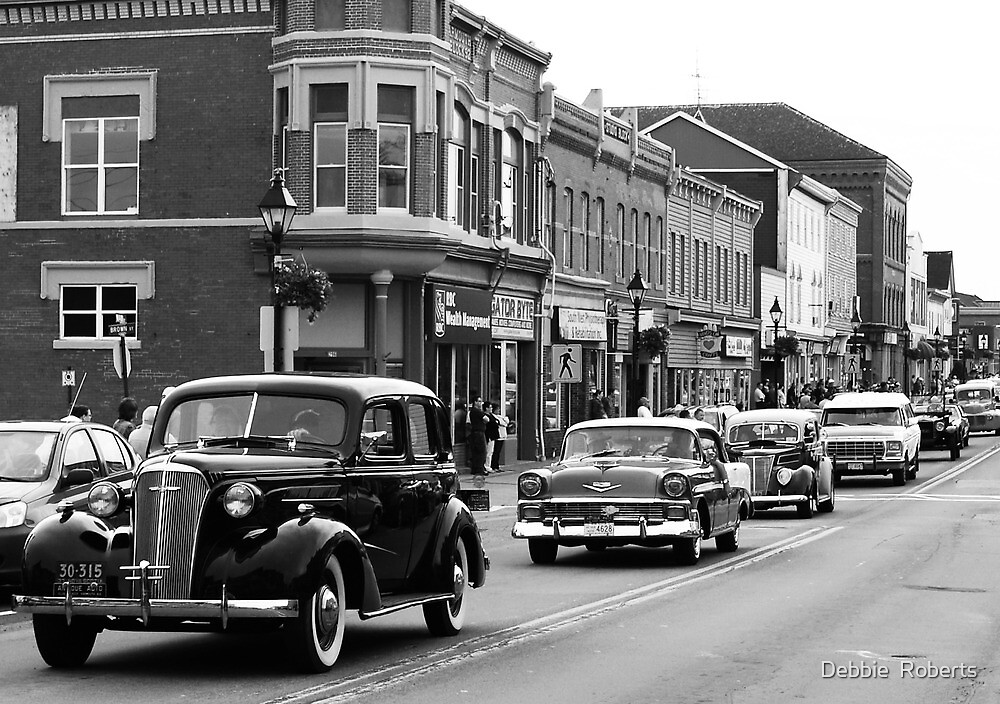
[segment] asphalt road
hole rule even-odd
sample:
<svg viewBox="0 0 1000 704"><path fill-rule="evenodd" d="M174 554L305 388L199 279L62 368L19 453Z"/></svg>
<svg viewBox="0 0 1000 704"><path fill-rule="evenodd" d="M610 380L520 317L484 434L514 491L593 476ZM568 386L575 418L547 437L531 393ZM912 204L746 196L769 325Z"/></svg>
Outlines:
<svg viewBox="0 0 1000 704"><path fill-rule="evenodd" d="M478 515L492 565L487 587L472 594L472 609L464 632L456 639L430 639L419 612L412 611L363 622L352 616L341 661L330 675L306 676L289 673L271 636L103 633L87 666L77 671L51 671L37 657L30 629L20 616L0 615L0 702L201 702L291 704L310 702L685 702L972 702L990 704L1000 701L999 591L995 585L1000 559L1000 447L993 436L975 436L960 462L952 462L941 452L923 454L919 479L900 489L885 481L857 479L839 485L836 511L798 520L793 510L772 511L744 524L738 553L717 553L709 542L697 567L680 567L667 549L622 548L593 554L581 548L562 549L554 566L532 565L524 542L510 539L515 472L489 477L493 511Z"/></svg>

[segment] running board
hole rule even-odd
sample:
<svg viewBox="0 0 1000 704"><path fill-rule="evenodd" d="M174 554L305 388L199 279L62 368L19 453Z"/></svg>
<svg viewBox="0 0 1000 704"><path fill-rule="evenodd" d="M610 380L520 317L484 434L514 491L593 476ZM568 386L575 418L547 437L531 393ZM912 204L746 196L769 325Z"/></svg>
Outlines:
<svg viewBox="0 0 1000 704"><path fill-rule="evenodd" d="M359 611L359 616L362 621L372 618L397 612L415 606L431 603L451 600L456 596L452 593L425 593L423 594L412 594L401 596L383 598L381 608L373 611Z"/></svg>

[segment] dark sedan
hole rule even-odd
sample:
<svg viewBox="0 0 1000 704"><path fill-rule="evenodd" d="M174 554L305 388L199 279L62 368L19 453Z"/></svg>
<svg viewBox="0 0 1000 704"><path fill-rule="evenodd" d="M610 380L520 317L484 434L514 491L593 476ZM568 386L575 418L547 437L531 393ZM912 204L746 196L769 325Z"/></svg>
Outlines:
<svg viewBox="0 0 1000 704"><path fill-rule="evenodd" d="M921 434L920 451L941 449L949 451L951 460L960 459L962 447L968 447L970 428L969 420L958 405L944 405L940 403L931 403L924 406L914 406L920 426Z"/></svg>
<svg viewBox="0 0 1000 704"><path fill-rule="evenodd" d="M17 587L21 582L21 558L25 541L32 528L44 518L57 512L57 506L64 501L84 503L89 489L95 480L104 479L123 486L130 482L138 462L136 455L123 437L109 427L94 423L49 421L0 421L0 587Z"/></svg>

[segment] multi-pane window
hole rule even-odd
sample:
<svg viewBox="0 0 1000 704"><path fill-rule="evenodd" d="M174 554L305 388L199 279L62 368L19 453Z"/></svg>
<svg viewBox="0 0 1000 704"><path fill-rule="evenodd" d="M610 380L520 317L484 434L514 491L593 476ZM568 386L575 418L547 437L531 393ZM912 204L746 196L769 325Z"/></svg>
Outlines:
<svg viewBox="0 0 1000 704"><path fill-rule="evenodd" d="M625 209L623 205L619 203L617 207L616 226L618 238L618 251L617 274L620 278L625 276L625 246L626 234Z"/></svg>
<svg viewBox="0 0 1000 704"><path fill-rule="evenodd" d="M635 208L630 210L630 227L632 246L633 246L632 271L639 271L643 255L640 249L640 244L639 221L638 212ZM648 280L648 272L645 280Z"/></svg>
<svg viewBox="0 0 1000 704"><path fill-rule="evenodd" d="M651 217L648 212L643 215L643 240L645 248L645 258L644 267L646 275L646 282L653 283L651 264L653 245L651 227Z"/></svg>
<svg viewBox="0 0 1000 704"><path fill-rule="evenodd" d="M414 89L407 86L379 85L378 93L378 208L409 209L410 178L411 129L413 117Z"/></svg>
<svg viewBox="0 0 1000 704"><path fill-rule="evenodd" d="M135 285L104 285L100 284L80 285L68 285L61 286L60 301L60 338L117 339L118 335L110 333L110 326L122 322L135 324L137 319L137 289Z"/></svg>
<svg viewBox="0 0 1000 704"><path fill-rule="evenodd" d="M279 130L279 138L276 157L276 165L281 168L287 168L288 152L288 139L290 114L289 89L287 88L281 88L276 91L277 115Z"/></svg>
<svg viewBox="0 0 1000 704"><path fill-rule="evenodd" d="M464 112L457 107L453 112L453 130L454 140L448 144L448 219L464 229L467 221L465 217L467 188L466 147L468 136L468 121Z"/></svg>
<svg viewBox="0 0 1000 704"><path fill-rule="evenodd" d="M472 122L470 134L470 149L471 153L469 187L470 194L469 203L469 217L470 231L478 232L480 220L479 203L480 166L479 147L482 126L478 123Z"/></svg>
<svg viewBox="0 0 1000 704"><path fill-rule="evenodd" d="M722 273L721 269L722 261L722 248L720 245L716 245L715 254L715 279L716 287L715 295L716 301L722 301Z"/></svg>
<svg viewBox="0 0 1000 704"><path fill-rule="evenodd" d="M679 272L680 265L678 253L678 237L677 233L671 232L671 242L670 253L671 263L670 267L671 271L670 278L670 294L678 294Z"/></svg>
<svg viewBox="0 0 1000 704"><path fill-rule="evenodd" d="M411 0L383 0L382 5L382 29L385 31L406 32L410 32L412 27L411 14Z"/></svg>
<svg viewBox="0 0 1000 704"><path fill-rule="evenodd" d="M314 151L314 196L316 208L346 208L347 180L347 132L348 84L313 85L312 104Z"/></svg>
<svg viewBox="0 0 1000 704"><path fill-rule="evenodd" d="M700 294L700 287L702 274L701 269L702 264L701 255L701 249L700 240L696 239L694 241L694 252L695 256L694 265L694 294L697 298Z"/></svg>
<svg viewBox="0 0 1000 704"><path fill-rule="evenodd" d="M664 228L664 222L662 217L657 217L657 247L658 251L657 260L657 280L660 284L665 285L665 278L666 274L664 257L666 257L666 244Z"/></svg>
<svg viewBox="0 0 1000 704"><path fill-rule="evenodd" d="M316 30L341 31L345 29L345 12L346 0L315 0L314 10L315 14L314 24ZM282 5L287 4L283 2Z"/></svg>
<svg viewBox="0 0 1000 704"><path fill-rule="evenodd" d="M563 260L563 266L570 268L573 266L573 235L572 231L574 224L574 202L572 189L566 188L564 191L564 217L562 242Z"/></svg>
<svg viewBox="0 0 1000 704"><path fill-rule="evenodd" d="M596 213L598 233L597 272L604 273L605 269L606 243L605 203L603 198L599 197L596 200Z"/></svg>
<svg viewBox="0 0 1000 704"><path fill-rule="evenodd" d="M63 214L136 214L138 209L139 117L96 117L80 119L64 119L63 124Z"/></svg>
<svg viewBox="0 0 1000 704"><path fill-rule="evenodd" d="M519 134L513 130L509 129L503 132L501 140L502 148L502 178L500 184L500 198L501 206L507 227L512 235L520 242L523 235L523 220L519 211L522 206L524 162L523 143Z"/></svg>
<svg viewBox="0 0 1000 704"><path fill-rule="evenodd" d="M581 224L583 248L583 262L582 266L585 271L589 271L591 266L591 207L589 194L583 191L580 198L581 216L582 220Z"/></svg>

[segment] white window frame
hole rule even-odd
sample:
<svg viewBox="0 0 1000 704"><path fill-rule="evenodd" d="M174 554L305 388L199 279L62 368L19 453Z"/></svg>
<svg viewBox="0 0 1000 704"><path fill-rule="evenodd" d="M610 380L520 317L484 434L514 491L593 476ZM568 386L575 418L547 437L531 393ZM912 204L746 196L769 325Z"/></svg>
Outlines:
<svg viewBox="0 0 1000 704"><path fill-rule="evenodd" d="M377 196L378 210L383 211L408 212L410 207L410 195L412 132L412 125L392 122L380 123L378 125L377 143L378 147L378 177L377 182L378 192ZM403 128L406 133L404 165L383 165L381 161L382 131L386 128ZM381 206L382 198L381 185L381 174L384 170L404 171L405 175L404 184L404 206Z"/></svg>
<svg viewBox="0 0 1000 704"><path fill-rule="evenodd" d="M466 150L463 145L452 142L448 146L448 192L447 197L448 219L457 226L465 229L465 201L467 189L466 184Z"/></svg>
<svg viewBox="0 0 1000 704"><path fill-rule="evenodd" d="M322 211L334 210L339 211L346 210L347 206L348 181L349 175L347 162L348 150L348 124L344 122L315 122L313 126L313 167L314 171L313 186L313 202L317 210ZM318 200L319 192L319 175L321 170L342 168L344 172L344 182L343 205L320 205ZM342 127L344 131L344 137L343 152L345 160L343 164L331 163L320 163L319 156L319 130L324 127L334 128Z"/></svg>
<svg viewBox="0 0 1000 704"><path fill-rule="evenodd" d="M72 217L102 215L136 215L139 211L139 177L140 121L138 116L64 118L62 124L61 189L61 215ZM126 121L135 123L135 149L136 161L107 163L105 151L105 126L107 122ZM98 162L83 164L69 164L67 160L69 147L68 128L70 123L97 122ZM124 210L117 211L107 210L105 201L108 170L129 169L135 170L134 186L135 205ZM69 176L72 171L96 170L97 180L97 201L95 210L69 210Z"/></svg>
<svg viewBox="0 0 1000 704"><path fill-rule="evenodd" d="M132 315L136 323L136 329L138 329L138 305L139 293L137 284L127 283L107 283L103 284L89 283L69 283L60 285L59 340L119 340L118 336L103 336L103 315ZM136 294L135 298L136 302L135 308L129 309L103 309L102 304L102 289L111 287L118 288L132 287ZM92 314L95 318L95 336L66 336L65 331L65 322L67 313L74 315ZM67 312L65 308L67 289L84 289L93 288L95 295L95 309L77 309ZM136 340L136 335L126 337L126 339Z"/></svg>

